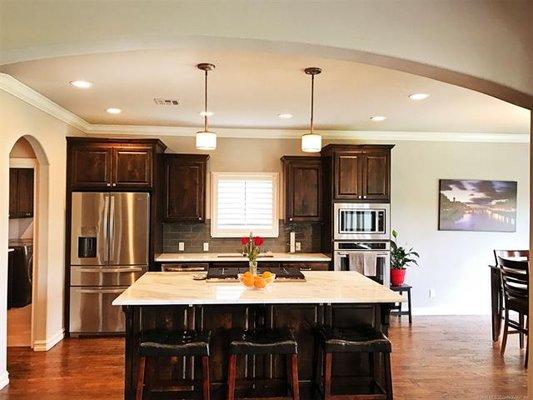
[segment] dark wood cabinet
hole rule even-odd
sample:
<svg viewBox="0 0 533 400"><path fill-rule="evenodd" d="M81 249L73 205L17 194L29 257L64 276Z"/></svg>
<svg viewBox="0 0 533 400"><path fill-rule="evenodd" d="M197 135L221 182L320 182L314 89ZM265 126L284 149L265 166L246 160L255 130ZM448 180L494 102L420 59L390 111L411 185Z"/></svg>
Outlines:
<svg viewBox="0 0 533 400"><path fill-rule="evenodd" d="M111 187L112 181L112 176L111 172L112 164L112 148L106 145L92 144L83 144L76 145L72 148L70 169L71 183L73 187L94 188Z"/></svg>
<svg viewBox="0 0 533 400"><path fill-rule="evenodd" d="M375 200L387 202L390 198L390 150L381 148L371 148L364 151L362 173L363 171L363 177L362 181L363 185L363 199L370 200Z"/></svg>
<svg viewBox="0 0 533 400"><path fill-rule="evenodd" d="M163 220L169 222L205 222L205 212L206 180L208 155L176 154L166 154L163 159L164 171L164 213Z"/></svg>
<svg viewBox="0 0 533 400"><path fill-rule="evenodd" d="M10 168L9 200L9 218L29 218L33 217L34 201L34 170L31 168Z"/></svg>
<svg viewBox="0 0 533 400"><path fill-rule="evenodd" d="M120 187L145 188L152 186L152 177L153 151L150 146L115 146L113 149L113 167L114 177L112 186Z"/></svg>
<svg viewBox="0 0 533 400"><path fill-rule="evenodd" d="M68 155L69 185L72 190L114 190L119 189L142 190L150 190L153 186L153 178L155 154L164 151L164 145L158 140L144 140L140 139L130 140L95 139L91 138L69 138L68 142L69 146Z"/></svg>
<svg viewBox="0 0 533 400"><path fill-rule="evenodd" d="M292 156L286 156L281 159L283 163L285 195L285 220L291 222L313 222L320 221L322 217L322 163L320 157Z"/></svg>
<svg viewBox="0 0 533 400"><path fill-rule="evenodd" d="M333 165L328 169L330 176L326 177L327 183L332 188L327 191L334 201L377 202L390 202L390 155L393 145L328 145L322 151L323 160Z"/></svg>

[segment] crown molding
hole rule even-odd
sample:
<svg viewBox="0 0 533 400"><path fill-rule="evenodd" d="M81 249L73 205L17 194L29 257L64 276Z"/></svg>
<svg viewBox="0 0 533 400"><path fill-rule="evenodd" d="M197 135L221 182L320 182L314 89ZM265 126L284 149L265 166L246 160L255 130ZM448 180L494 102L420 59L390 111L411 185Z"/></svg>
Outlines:
<svg viewBox="0 0 533 400"><path fill-rule="evenodd" d="M90 124L78 116L62 107L41 94L22 83L8 74L0 73L0 89L18 98L23 101L48 114L84 132L87 130Z"/></svg>
<svg viewBox="0 0 533 400"><path fill-rule="evenodd" d="M128 135L143 136L194 136L197 128L191 127L156 126L148 125L116 125L92 124L69 111L7 74L0 73L0 89L89 135L99 136L106 135L124 136ZM335 131L331 130L320 132L325 139L332 140L344 140L397 141L466 142L513 143L530 143L530 134L506 133L431 132L377 131ZM217 136L224 138L296 139L308 131L305 130L289 129L229 128L216 128Z"/></svg>
<svg viewBox="0 0 533 400"><path fill-rule="evenodd" d="M449 132L415 132L393 131L322 131L321 133L324 139L335 140L361 140L384 141L425 141L448 142L478 142L501 143L529 143L529 134L503 133L471 133ZM193 137L197 128L191 127L154 126L132 125L107 125L91 124L86 132L91 135L118 135L163 136ZM239 128L221 128L215 130L218 136L222 138L289 139L297 139L307 132L306 130L298 130Z"/></svg>

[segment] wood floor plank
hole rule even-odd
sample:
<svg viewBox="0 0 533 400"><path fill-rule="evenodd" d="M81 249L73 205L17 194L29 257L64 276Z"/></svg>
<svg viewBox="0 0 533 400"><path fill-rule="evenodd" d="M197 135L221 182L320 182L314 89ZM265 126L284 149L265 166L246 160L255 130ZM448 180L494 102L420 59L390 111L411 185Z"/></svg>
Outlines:
<svg viewBox="0 0 533 400"><path fill-rule="evenodd" d="M416 317L413 325L409 326L405 317L400 323L395 316L391 318L390 338L393 344L392 365L395 400L417 400L421 399L442 400L460 399L465 400L482 400L511 398L515 400L527 399L526 371L523 367L525 352L519 349L517 335L510 336L505 357L499 356L499 344L492 344L489 317L440 316L436 317ZM8 368L10 375L10 386L0 391L0 400L31 400L95 399L122 400L123 378L123 340L119 338L65 340L46 353L35 353L26 348L8 348Z"/></svg>

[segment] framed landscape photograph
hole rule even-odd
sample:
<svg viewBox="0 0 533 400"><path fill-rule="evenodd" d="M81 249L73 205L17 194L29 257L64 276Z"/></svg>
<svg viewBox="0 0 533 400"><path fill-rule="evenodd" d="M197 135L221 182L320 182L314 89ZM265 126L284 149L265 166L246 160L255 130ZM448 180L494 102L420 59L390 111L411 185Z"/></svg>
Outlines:
<svg viewBox="0 0 533 400"><path fill-rule="evenodd" d="M439 230L464 231L516 232L517 181L468 180L440 179L439 184Z"/></svg>

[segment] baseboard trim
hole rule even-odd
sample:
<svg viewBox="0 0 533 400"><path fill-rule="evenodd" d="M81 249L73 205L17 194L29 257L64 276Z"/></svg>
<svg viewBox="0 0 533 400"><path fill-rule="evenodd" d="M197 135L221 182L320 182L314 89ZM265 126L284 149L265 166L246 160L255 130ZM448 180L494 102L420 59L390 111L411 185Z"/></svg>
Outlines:
<svg viewBox="0 0 533 400"><path fill-rule="evenodd" d="M33 346L33 350L37 352L38 351L47 351L54 347L57 344L64 338L64 329L61 329L60 331L55 334L51 337L45 340L35 340Z"/></svg>
<svg viewBox="0 0 533 400"><path fill-rule="evenodd" d="M413 308L412 314L418 316L465 316L469 315L490 316L490 313L485 310L473 309L456 309L440 308L422 307Z"/></svg>
<svg viewBox="0 0 533 400"><path fill-rule="evenodd" d="M9 375L7 371L3 371L0 375L0 390L9 384Z"/></svg>

